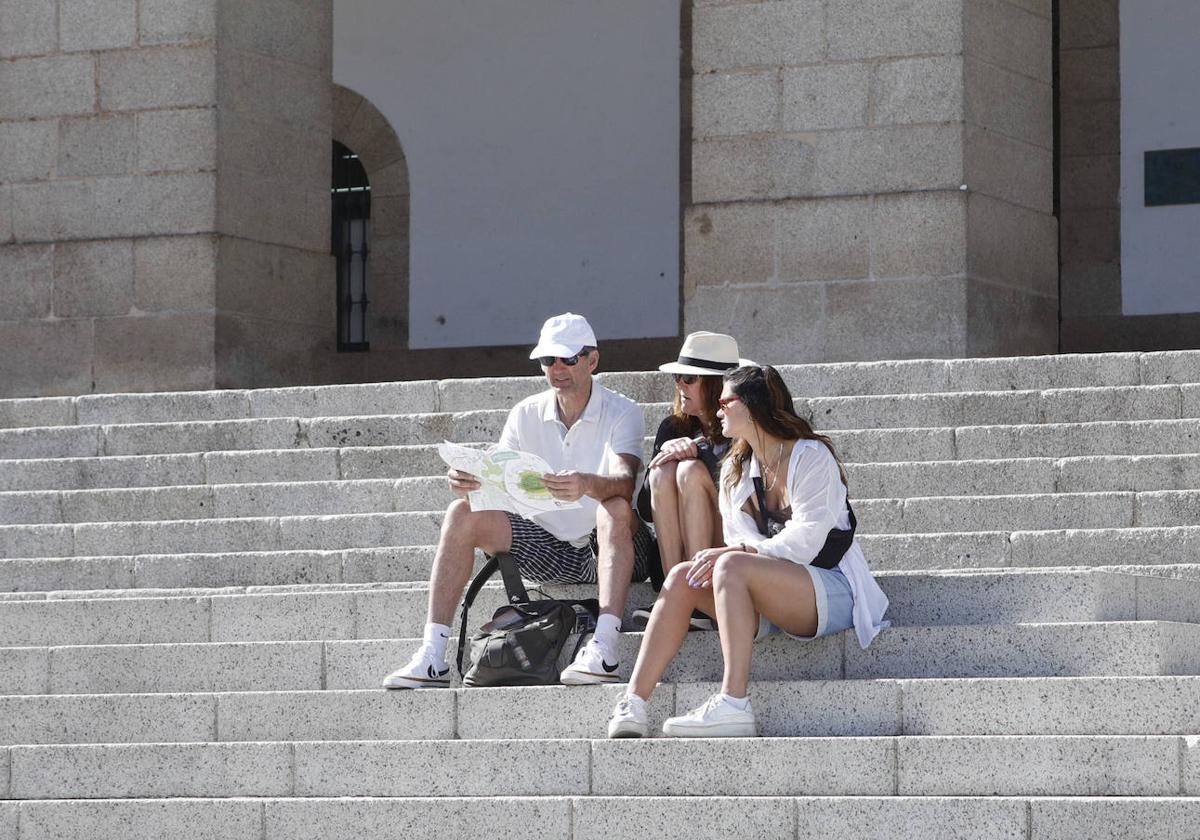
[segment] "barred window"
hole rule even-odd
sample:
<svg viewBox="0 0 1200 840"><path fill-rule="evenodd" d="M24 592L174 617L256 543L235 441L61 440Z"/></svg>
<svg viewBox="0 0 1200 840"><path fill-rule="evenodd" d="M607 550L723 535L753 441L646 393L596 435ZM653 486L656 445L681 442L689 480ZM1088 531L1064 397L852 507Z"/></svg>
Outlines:
<svg viewBox="0 0 1200 840"><path fill-rule="evenodd" d="M370 221L371 199L369 179L358 155L342 144L334 140L333 145L332 189L332 253L336 257L337 297L337 347L339 352L364 352L369 350L366 315L368 306Z"/></svg>

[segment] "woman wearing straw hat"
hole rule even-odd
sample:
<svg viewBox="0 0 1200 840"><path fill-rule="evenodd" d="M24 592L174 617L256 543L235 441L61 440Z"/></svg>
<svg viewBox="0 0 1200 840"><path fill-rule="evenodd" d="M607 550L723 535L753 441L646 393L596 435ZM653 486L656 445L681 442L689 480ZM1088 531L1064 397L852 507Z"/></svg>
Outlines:
<svg viewBox="0 0 1200 840"><path fill-rule="evenodd" d="M729 448L729 440L723 435L716 415L724 372L750 362L740 358L736 340L728 335L709 332L694 332L686 337L677 360L659 366L661 371L673 374L675 386L673 410L659 425L645 483L638 500L638 512L645 521L654 523L661 561L661 570L653 570L651 576L657 587L672 567L702 550L722 544L722 525L718 509L717 482L720 472L720 460ZM697 613L691 625L698 629L712 629L710 617ZM634 610L635 624L649 621L649 610Z"/></svg>

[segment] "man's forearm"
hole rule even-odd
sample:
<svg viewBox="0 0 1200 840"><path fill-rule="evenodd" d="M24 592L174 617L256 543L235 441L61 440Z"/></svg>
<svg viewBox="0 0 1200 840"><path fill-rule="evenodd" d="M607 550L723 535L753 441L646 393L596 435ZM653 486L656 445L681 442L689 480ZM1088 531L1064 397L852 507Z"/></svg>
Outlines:
<svg viewBox="0 0 1200 840"><path fill-rule="evenodd" d="M585 495L602 502L612 497L621 497L628 500L632 498L635 485L634 477L627 475L610 475L586 474L585 481Z"/></svg>

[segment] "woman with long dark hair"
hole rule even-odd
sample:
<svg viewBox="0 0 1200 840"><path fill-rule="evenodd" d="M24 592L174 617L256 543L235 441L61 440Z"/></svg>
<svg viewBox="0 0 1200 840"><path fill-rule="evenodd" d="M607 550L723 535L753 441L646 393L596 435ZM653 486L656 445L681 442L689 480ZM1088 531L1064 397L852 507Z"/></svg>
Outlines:
<svg viewBox="0 0 1200 840"><path fill-rule="evenodd" d="M730 441L722 432L717 414L723 374L746 361L739 358L737 341L728 335L700 331L687 336L676 361L661 365L659 369L674 376L674 399L671 413L661 422L656 434L652 455L637 506L642 519L653 524L662 566L650 572L657 589L672 567L702 550L723 543L717 491L721 459L729 449ZM712 625L707 616L697 613L691 625L702 630ZM644 626L649 610L634 610L634 622Z"/></svg>
<svg viewBox="0 0 1200 840"><path fill-rule="evenodd" d="M718 414L724 434L733 442L720 476L719 501L725 546L703 550L670 570L652 614L626 694L618 703L609 724L609 737L642 737L648 732L645 702L685 639L690 614L696 609L717 616L725 670L720 691L695 710L664 722L664 734L685 737L755 735L758 727L747 695L753 642L780 630L797 639L810 639L854 628L860 646L866 648L884 626L887 599L874 579L854 538L856 523L848 503L845 475L830 442L794 411L792 396L775 368L745 366L726 373Z"/></svg>

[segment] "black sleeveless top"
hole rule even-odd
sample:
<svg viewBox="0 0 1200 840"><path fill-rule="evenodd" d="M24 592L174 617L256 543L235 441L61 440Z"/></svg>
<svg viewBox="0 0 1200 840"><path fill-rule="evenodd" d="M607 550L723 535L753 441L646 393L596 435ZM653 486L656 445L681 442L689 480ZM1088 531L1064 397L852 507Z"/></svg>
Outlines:
<svg viewBox="0 0 1200 840"><path fill-rule="evenodd" d="M850 528L845 530L836 528L830 530L821 549L809 564L824 569L834 569L852 545L857 525L855 514L847 498ZM772 511L767 508L765 492L762 477L754 477L755 499L754 517L759 531L766 537L772 537L780 533L791 518L791 505L779 511Z"/></svg>

